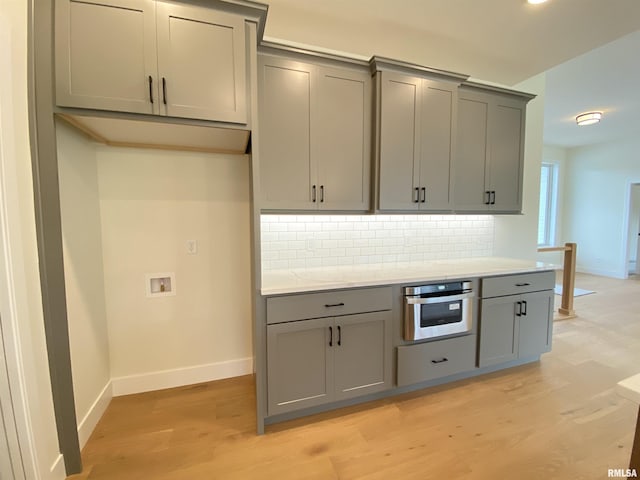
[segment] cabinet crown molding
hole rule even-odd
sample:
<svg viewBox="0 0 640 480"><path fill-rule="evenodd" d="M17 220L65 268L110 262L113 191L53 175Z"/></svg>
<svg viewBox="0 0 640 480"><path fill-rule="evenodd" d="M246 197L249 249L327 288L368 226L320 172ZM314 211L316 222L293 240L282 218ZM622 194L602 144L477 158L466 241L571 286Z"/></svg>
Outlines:
<svg viewBox="0 0 640 480"><path fill-rule="evenodd" d="M452 81L458 83L465 82L469 77L469 75L428 67L407 62L379 56L374 56L370 59L369 63L372 74L378 71L392 70L393 71L415 75L420 74L439 80Z"/></svg>
<svg viewBox="0 0 640 480"><path fill-rule="evenodd" d="M310 62L315 62L322 61L330 63L338 63L343 66L352 65L358 67L368 67L370 61L345 54L324 51L305 46L297 46L292 44L268 40L263 40L259 42L258 51L259 54L267 54L283 56L290 58L299 58L303 61Z"/></svg>
<svg viewBox="0 0 640 480"><path fill-rule="evenodd" d="M481 91L486 92L491 92L499 94L504 95L515 97L524 100L528 102L536 97L537 95L525 92L514 90L492 85L489 85L471 81L465 81L459 86L464 89Z"/></svg>
<svg viewBox="0 0 640 480"><path fill-rule="evenodd" d="M217 0L213 2L209 0L183 0L179 3L190 3L216 9L217 10L244 16L246 20L255 22L257 26L257 41L259 45L262 40L264 35L269 6L270 5L249 0Z"/></svg>

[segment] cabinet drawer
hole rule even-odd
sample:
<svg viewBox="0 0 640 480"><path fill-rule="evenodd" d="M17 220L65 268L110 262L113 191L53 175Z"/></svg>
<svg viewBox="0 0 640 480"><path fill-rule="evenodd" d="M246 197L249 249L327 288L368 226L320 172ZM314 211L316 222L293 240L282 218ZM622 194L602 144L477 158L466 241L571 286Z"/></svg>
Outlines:
<svg viewBox="0 0 640 480"><path fill-rule="evenodd" d="M553 289L555 284L555 271L544 271L539 272L483 278L481 284L481 294L482 298L487 298L532 292Z"/></svg>
<svg viewBox="0 0 640 480"><path fill-rule="evenodd" d="M377 311L390 310L392 305L391 287L381 287L377 288L342 290L308 294L291 295L267 298L267 323L272 324L305 319L345 315Z"/></svg>
<svg viewBox="0 0 640 480"><path fill-rule="evenodd" d="M398 347L398 363L397 382L398 386L408 385L472 370L475 368L477 338L476 334L459 337L438 341Z"/></svg>

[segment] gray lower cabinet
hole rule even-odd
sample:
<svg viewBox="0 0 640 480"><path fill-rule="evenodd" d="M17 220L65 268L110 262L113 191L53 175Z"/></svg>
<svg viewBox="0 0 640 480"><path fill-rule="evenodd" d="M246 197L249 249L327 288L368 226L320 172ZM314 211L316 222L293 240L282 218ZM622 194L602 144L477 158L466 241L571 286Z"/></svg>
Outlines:
<svg viewBox="0 0 640 480"><path fill-rule="evenodd" d="M476 334L463 336L413 345L399 346L398 351L397 382L398 386L404 386L444 377L458 373L469 371L475 369L477 339Z"/></svg>
<svg viewBox="0 0 640 480"><path fill-rule="evenodd" d="M324 318L271 325L267 326L268 403L268 411L270 415L322 404L333 399L333 361L329 344L329 326L333 324L333 318Z"/></svg>
<svg viewBox="0 0 640 480"><path fill-rule="evenodd" d="M261 53L258 60L259 74L259 112L260 134L259 152L261 168L261 209L266 210L331 210L364 211L369 210L371 149L371 79L368 71L355 68L341 68L311 63L306 63L279 56Z"/></svg>
<svg viewBox="0 0 640 480"><path fill-rule="evenodd" d="M520 213L522 202L522 191L526 103L533 97L529 95L503 94L483 90L480 86L463 84L458 91L458 99L455 172L453 185L455 210L461 212L485 212Z"/></svg>
<svg viewBox="0 0 640 480"><path fill-rule="evenodd" d="M272 324L267 326L267 377L268 415L274 415L385 390L391 387L391 311L376 312Z"/></svg>
<svg viewBox="0 0 640 480"><path fill-rule="evenodd" d="M481 302L478 365L481 367L498 364L522 358L533 357L551 350L553 321L553 305L554 299L553 284L554 272L543 272L541 273L502 277L486 280L487 285L482 288L488 294L513 293L519 289L540 289L540 291L483 298Z"/></svg>
<svg viewBox="0 0 640 480"><path fill-rule="evenodd" d="M520 311L515 314L519 320L518 345L518 354L520 358L528 357L551 351L553 324L553 316L554 294L551 290L542 292L530 293L522 296Z"/></svg>
<svg viewBox="0 0 640 480"><path fill-rule="evenodd" d="M518 330L519 324L516 320L515 311L517 297L509 296L481 300L481 312L479 358L479 367L506 362L517 359L518 353Z"/></svg>
<svg viewBox="0 0 640 480"><path fill-rule="evenodd" d="M391 317L390 312L376 312L334 318L337 336L336 345L333 351L334 357L334 384L335 400L340 400L377 392L391 387L391 379L387 369L391 364L391 348L388 342L389 337L387 332Z"/></svg>

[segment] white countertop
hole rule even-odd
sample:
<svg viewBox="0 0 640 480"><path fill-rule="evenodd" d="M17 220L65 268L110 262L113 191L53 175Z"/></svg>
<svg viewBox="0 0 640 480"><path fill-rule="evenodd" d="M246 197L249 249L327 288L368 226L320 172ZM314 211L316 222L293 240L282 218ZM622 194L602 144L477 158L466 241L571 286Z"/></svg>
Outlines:
<svg viewBox="0 0 640 480"><path fill-rule="evenodd" d="M323 290L418 282L457 279L558 269L557 265L533 261L498 257L478 257L463 259L439 260L427 262L407 262L309 268L309 269L274 270L262 272L262 296Z"/></svg>
<svg viewBox="0 0 640 480"><path fill-rule="evenodd" d="M627 378L619 382L616 387L616 392L620 395L640 405L640 374L635 375Z"/></svg>

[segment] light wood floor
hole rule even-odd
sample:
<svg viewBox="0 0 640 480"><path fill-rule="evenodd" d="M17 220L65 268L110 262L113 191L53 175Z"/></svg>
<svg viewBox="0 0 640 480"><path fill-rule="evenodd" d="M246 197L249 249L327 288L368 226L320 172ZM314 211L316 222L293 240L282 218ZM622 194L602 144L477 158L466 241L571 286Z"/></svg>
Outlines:
<svg viewBox="0 0 640 480"><path fill-rule="evenodd" d="M265 436L255 436L254 391L252 377L248 376L188 387L114 398L82 453L84 472L69 479L168 480L235 479L385 479L492 479L550 480L605 479L609 468L627 468L638 407L616 395L613 389L618 381L640 371L640 279L633 277L626 281L579 275L575 285L598 293L575 298L576 319L555 322L553 352L544 355L538 363L364 405L268 427Z"/></svg>

